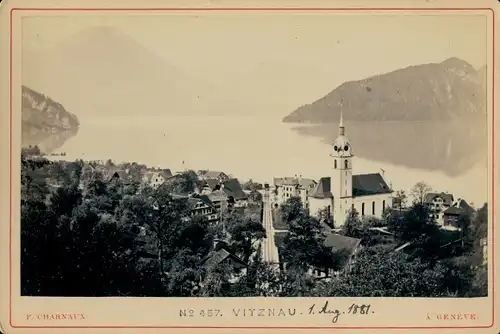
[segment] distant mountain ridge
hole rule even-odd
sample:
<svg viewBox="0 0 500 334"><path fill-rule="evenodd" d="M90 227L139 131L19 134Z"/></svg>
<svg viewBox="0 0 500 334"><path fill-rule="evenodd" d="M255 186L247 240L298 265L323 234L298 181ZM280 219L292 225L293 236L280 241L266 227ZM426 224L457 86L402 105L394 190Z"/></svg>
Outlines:
<svg viewBox="0 0 500 334"><path fill-rule="evenodd" d="M74 34L69 38L59 41L56 45L41 52L34 50L26 50L23 55L23 83L29 86L38 87L51 96L57 96L63 105L81 115L132 115L185 114L194 113L199 110L204 110L206 102L210 97L206 90L206 84L194 79L177 67L165 61L133 38L115 28L106 26L92 26Z"/></svg>
<svg viewBox="0 0 500 334"><path fill-rule="evenodd" d="M22 86L22 146L33 145L38 145L45 152L51 151L62 144L60 138L67 138L75 135L79 128L79 121L76 115L66 110L61 104L42 94L26 86Z"/></svg>
<svg viewBox="0 0 500 334"><path fill-rule="evenodd" d="M312 123L337 122L342 111L346 120L357 121L424 121L447 120L469 117L473 118L486 117L486 66L478 70L463 60L456 58L451 58L439 63L435 63L412 66L383 74L356 81L352 81L342 84L325 96L312 103L300 107L284 118L282 122L297 123Z"/></svg>

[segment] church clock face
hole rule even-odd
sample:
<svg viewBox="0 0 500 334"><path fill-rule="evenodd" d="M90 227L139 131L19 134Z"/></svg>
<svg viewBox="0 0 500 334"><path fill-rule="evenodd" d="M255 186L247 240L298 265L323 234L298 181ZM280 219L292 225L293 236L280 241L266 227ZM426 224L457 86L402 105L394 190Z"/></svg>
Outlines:
<svg viewBox="0 0 500 334"><path fill-rule="evenodd" d="M346 144L344 147L344 151L348 151L349 148Z"/></svg>
<svg viewBox="0 0 500 334"><path fill-rule="evenodd" d="M334 149L334 150L336 153L339 149L335 144Z"/></svg>

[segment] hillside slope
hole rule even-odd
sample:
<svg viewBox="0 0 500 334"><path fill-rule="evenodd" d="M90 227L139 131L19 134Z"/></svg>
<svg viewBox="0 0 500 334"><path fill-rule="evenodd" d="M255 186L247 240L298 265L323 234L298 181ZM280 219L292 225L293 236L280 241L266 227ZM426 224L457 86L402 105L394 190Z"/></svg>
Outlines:
<svg viewBox="0 0 500 334"><path fill-rule="evenodd" d="M479 70L474 69L470 64L457 58L451 58L439 63L412 66L361 80L346 82L322 98L310 104L302 106L284 118L283 122L312 123L337 122L342 109L345 120L360 121L423 121L446 120L469 118L477 119L486 116L486 71L484 67Z"/></svg>
<svg viewBox="0 0 500 334"><path fill-rule="evenodd" d="M26 86L22 86L22 146L37 145L47 153L61 146L64 141L77 133L79 126L79 121L77 116L67 111L61 104L42 94Z"/></svg>

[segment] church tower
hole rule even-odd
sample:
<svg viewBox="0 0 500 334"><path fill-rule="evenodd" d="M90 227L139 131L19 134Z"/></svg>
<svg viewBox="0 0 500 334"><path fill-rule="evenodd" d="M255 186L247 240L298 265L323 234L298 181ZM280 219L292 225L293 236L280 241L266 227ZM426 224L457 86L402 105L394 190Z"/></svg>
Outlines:
<svg viewBox="0 0 500 334"><path fill-rule="evenodd" d="M333 215L335 227L337 228L343 225L346 217L348 214L352 206L352 162L353 158L351 145L345 134L345 128L343 122L343 115L341 111L338 136L333 143L331 156L333 161L333 168L331 180L331 191L333 195Z"/></svg>

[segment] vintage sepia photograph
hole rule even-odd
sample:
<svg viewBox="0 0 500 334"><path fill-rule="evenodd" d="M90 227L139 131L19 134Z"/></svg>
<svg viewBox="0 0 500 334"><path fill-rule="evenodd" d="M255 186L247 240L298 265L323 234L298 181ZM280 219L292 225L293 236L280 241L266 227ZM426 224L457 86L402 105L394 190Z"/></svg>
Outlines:
<svg viewBox="0 0 500 334"><path fill-rule="evenodd" d="M20 295L34 297L375 297L479 298L488 296L488 231L491 165L487 103L489 84L487 17L480 13L473 15L326 14L321 12L179 12L129 13L122 12L27 16L21 19L21 88L21 130L20 183Z"/></svg>

